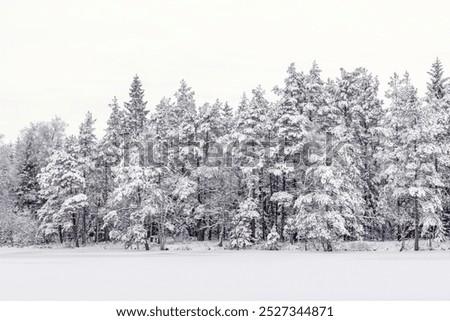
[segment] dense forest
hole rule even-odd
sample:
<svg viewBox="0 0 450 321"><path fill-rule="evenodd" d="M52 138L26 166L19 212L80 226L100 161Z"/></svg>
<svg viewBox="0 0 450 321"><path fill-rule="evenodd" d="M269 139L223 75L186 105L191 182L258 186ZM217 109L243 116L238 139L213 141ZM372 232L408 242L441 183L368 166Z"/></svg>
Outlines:
<svg viewBox="0 0 450 321"><path fill-rule="evenodd" d="M163 250L168 236L180 242L209 240L229 249L249 248L257 244L269 249L277 249L282 242L331 251L337 242L360 240L399 240L403 251L405 240L414 239L415 250L419 250L419 239L427 239L430 247L450 235L450 84L444 76L442 65L438 59L431 66L426 94L420 97L408 74L392 75L382 101L378 78L362 67L352 71L341 70L338 78L323 80L316 62L308 71L298 71L293 63L289 66L283 84L272 89L278 99L269 102L264 89L258 86L248 95L244 93L238 107L218 100L197 107L194 92L183 79L173 97L161 99L158 105L149 112L142 83L137 75L132 81L128 101L120 104L115 97L110 104L110 115L103 137L95 137L95 116L88 112L76 136L65 135L66 124L59 117L47 122L32 123L22 130L14 145L0 141L0 245L16 246L58 244L77 247L102 242L121 242L127 247L138 244L147 250L156 243Z"/></svg>

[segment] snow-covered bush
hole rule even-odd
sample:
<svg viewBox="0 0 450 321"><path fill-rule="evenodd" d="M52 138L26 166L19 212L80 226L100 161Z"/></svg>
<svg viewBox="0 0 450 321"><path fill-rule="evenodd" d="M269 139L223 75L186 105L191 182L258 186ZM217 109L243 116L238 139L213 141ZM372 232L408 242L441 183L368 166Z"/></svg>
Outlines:
<svg viewBox="0 0 450 321"><path fill-rule="evenodd" d="M279 248L278 240L280 239L280 236L276 230L276 226L274 224L267 238L267 241L265 247L268 250L279 250L280 246Z"/></svg>
<svg viewBox="0 0 450 321"><path fill-rule="evenodd" d="M249 198L242 202L241 203L239 209L234 217L232 222L232 226L230 235L230 239L228 247L232 249L243 249L247 247L253 243L253 240L251 236L251 230L250 228L251 220L259 217L259 213L257 211L257 206L255 200L251 198Z"/></svg>
<svg viewBox="0 0 450 321"><path fill-rule="evenodd" d="M295 219L291 217L289 217L286 221L286 223L283 229L283 233L284 237L288 239L291 245L293 245L295 240L295 235L297 232L297 227L295 223Z"/></svg>
<svg viewBox="0 0 450 321"><path fill-rule="evenodd" d="M0 210L0 245L17 246L27 246L32 245L37 243L38 239L38 229L37 222L28 215L28 213L15 213L9 209L5 210Z"/></svg>

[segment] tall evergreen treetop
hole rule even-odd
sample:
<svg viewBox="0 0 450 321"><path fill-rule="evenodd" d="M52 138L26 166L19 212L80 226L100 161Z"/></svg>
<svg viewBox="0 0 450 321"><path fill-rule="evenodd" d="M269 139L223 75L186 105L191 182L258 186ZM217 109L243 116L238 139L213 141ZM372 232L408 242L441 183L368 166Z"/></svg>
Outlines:
<svg viewBox="0 0 450 321"><path fill-rule="evenodd" d="M441 99L445 96L446 90L446 85L448 78L443 78L443 73L444 73L442 64L438 57L432 65L431 69L428 73L430 76L430 82L427 83L428 94L429 98Z"/></svg>
<svg viewBox="0 0 450 321"><path fill-rule="evenodd" d="M94 129L95 120L91 112L88 112L85 117L85 120L81 124L79 128L79 143L81 155L83 157L87 157L92 156L96 147L95 145L96 139L94 132L95 128Z"/></svg>
<svg viewBox="0 0 450 321"><path fill-rule="evenodd" d="M112 101L109 105L110 109L110 115L107 121L106 135L105 139L114 145L118 147L120 145L121 139L124 116L123 110L120 109L117 98L115 96Z"/></svg>
<svg viewBox="0 0 450 321"><path fill-rule="evenodd" d="M301 115L303 112L303 104L305 100L304 89L304 74L296 71L295 65L293 62L288 68L287 72L289 76L284 80L285 86L283 89L276 87L274 89L275 93L276 93L280 96L282 100L281 105L290 105L296 108Z"/></svg>
<svg viewBox="0 0 450 321"><path fill-rule="evenodd" d="M149 111L146 108L147 103L144 99L144 90L141 81L137 75L133 79L129 93L130 101L125 103L125 129L126 133L135 137L141 135L144 131L146 123L146 117Z"/></svg>
<svg viewBox="0 0 450 321"><path fill-rule="evenodd" d="M193 140L195 131L195 125L197 122L197 114L196 105L194 97L195 93L192 88L188 86L185 80L181 80L180 87L175 94L176 102L175 109L174 109L176 120L176 125L178 129L178 133L180 140L186 144L187 143Z"/></svg>
<svg viewBox="0 0 450 321"><path fill-rule="evenodd" d="M239 117L239 116L242 112L248 108L249 101L245 92L244 92L239 103L237 113L237 117Z"/></svg>
<svg viewBox="0 0 450 321"><path fill-rule="evenodd" d="M189 119L194 119L196 114L196 106L194 97L195 93L192 88L188 86L186 81L183 79L180 83L180 87L175 94L175 96L177 103L176 107L177 109L178 115L182 120L185 116Z"/></svg>
<svg viewBox="0 0 450 321"><path fill-rule="evenodd" d="M221 109L220 111L223 122L224 132L223 134L230 134L232 130L234 121L234 114L232 109L226 101L222 106L221 104Z"/></svg>

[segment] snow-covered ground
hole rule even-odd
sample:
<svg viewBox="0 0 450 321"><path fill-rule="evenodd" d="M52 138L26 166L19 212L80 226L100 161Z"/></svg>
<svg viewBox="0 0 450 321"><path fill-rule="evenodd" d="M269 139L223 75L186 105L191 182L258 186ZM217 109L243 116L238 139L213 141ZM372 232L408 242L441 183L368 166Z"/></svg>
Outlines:
<svg viewBox="0 0 450 321"><path fill-rule="evenodd" d="M450 300L450 251L396 252L392 251L350 252L259 251L194 250L190 251L137 251L133 250L92 248L76 249L24 249L0 248L0 300Z"/></svg>

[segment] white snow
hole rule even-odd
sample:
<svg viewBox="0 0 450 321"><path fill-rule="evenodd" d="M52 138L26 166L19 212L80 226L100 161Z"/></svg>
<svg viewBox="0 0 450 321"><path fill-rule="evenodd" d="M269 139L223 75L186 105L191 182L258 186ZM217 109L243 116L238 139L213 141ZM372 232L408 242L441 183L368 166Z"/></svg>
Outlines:
<svg viewBox="0 0 450 321"><path fill-rule="evenodd" d="M228 251L224 250L168 251L143 251L93 248L77 249L22 249L0 248L0 300L450 300L450 252L441 250L413 252L334 252L330 253L295 251Z"/></svg>

